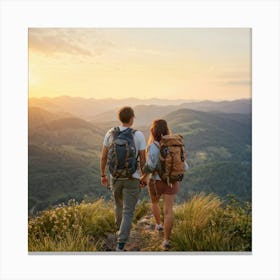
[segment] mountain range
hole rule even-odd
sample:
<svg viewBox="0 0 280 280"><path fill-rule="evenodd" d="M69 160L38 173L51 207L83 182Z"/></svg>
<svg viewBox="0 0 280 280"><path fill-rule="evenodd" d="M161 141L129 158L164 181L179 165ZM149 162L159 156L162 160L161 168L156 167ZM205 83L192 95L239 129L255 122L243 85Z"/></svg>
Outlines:
<svg viewBox="0 0 280 280"><path fill-rule="evenodd" d="M119 108L123 106L130 106L134 108L136 116L136 125L142 125L152 121L155 117L162 117L173 111L183 108L186 108L201 111L212 112L238 113L247 114L251 114L251 99L244 99L232 101L189 101L185 100L149 99L144 99L130 98L118 100L119 99L96 99L92 98L88 99L77 97L60 96L62 97L50 98L29 98L29 107L38 107L54 113L66 113L91 121L99 123L102 122L117 121L117 113Z"/></svg>

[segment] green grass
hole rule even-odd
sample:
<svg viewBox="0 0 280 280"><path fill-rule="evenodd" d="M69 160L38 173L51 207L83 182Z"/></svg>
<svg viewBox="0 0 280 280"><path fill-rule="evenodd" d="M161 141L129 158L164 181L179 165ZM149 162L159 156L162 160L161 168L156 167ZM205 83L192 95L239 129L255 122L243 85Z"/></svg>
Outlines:
<svg viewBox="0 0 280 280"><path fill-rule="evenodd" d="M150 209L150 207L149 203L145 200L141 202L137 205L135 210L133 222L135 223L148 213Z"/></svg>
<svg viewBox="0 0 280 280"><path fill-rule="evenodd" d="M174 213L174 220L175 222L173 230L172 239L173 251L251 251L251 211L250 204L247 203L245 206L241 206L234 198L231 198L230 204L225 205L221 199L214 194L206 195L202 193L195 196L189 201L176 207Z"/></svg>
<svg viewBox="0 0 280 280"><path fill-rule="evenodd" d="M252 232L251 225L252 221L251 214L251 205L248 203L242 203L238 201L233 197L229 195L227 204L219 197L213 194L207 195L202 193L194 195L190 200L174 207L174 225L171 236L172 251L251 251L251 236ZM78 203L72 200L66 205L62 205L43 211L36 216L29 218L28 229L28 247L30 252L71 252L102 251L107 235L115 233L116 229L114 221L114 207L112 202L106 202L102 199L92 202L86 202ZM162 238L152 230L148 232L144 230L137 233L143 236L143 240L139 244L143 251L160 251L161 247ZM137 205L134 216L133 225L134 230L137 223L141 218L150 213L151 209L151 204L145 201Z"/></svg>

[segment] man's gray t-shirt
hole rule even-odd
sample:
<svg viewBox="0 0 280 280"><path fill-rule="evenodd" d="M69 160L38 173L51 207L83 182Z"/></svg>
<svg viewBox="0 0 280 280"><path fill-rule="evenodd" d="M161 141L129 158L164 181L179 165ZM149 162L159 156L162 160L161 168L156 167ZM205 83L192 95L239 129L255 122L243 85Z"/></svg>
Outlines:
<svg viewBox="0 0 280 280"><path fill-rule="evenodd" d="M142 151L146 149L146 143L144 135L141 131L137 130L136 131L134 134L134 140L136 148L136 153L137 155L139 151ZM111 144L113 140L112 136L112 132L114 129L115 128L111 128L106 134L104 138L103 144L105 147L109 147ZM132 177L138 179L140 178L140 174L139 167L134 174L133 173ZM129 127L119 126L120 131L122 131L128 128Z"/></svg>

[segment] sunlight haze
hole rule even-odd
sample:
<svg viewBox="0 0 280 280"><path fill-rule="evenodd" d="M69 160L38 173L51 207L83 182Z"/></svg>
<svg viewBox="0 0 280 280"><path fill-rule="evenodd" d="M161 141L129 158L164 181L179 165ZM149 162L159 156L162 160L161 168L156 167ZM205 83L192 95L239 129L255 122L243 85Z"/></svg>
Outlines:
<svg viewBox="0 0 280 280"><path fill-rule="evenodd" d="M205 99L216 100L231 100L243 98L251 98L251 30L247 28L211 28L207 29L199 28L161 28L157 29L149 28L98 29L88 28L29 28L29 97L54 97L63 95L87 98L127 98L131 97L143 99L154 98L201 100Z"/></svg>

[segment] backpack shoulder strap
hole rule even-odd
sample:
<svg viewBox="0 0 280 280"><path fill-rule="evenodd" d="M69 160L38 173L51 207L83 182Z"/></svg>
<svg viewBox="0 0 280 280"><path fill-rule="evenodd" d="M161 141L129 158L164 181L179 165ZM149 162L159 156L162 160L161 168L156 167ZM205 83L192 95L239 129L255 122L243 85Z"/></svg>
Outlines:
<svg viewBox="0 0 280 280"><path fill-rule="evenodd" d="M137 130L133 129L129 127L121 131L119 129L120 133L126 133L124 134L131 133L133 136Z"/></svg>
<svg viewBox="0 0 280 280"><path fill-rule="evenodd" d="M134 135L137 130L129 127L127 128L121 132L131 131Z"/></svg>
<svg viewBox="0 0 280 280"><path fill-rule="evenodd" d="M126 128L122 130L121 131L119 127L117 127L118 131L121 133L126 133L130 131L133 131L133 129L129 127Z"/></svg>
<svg viewBox="0 0 280 280"><path fill-rule="evenodd" d="M160 146L158 142L154 141L153 144L155 144L155 145L159 150L160 148Z"/></svg>
<svg viewBox="0 0 280 280"><path fill-rule="evenodd" d="M111 133L113 133L121 130L120 129L119 127L114 127L111 129Z"/></svg>
<svg viewBox="0 0 280 280"><path fill-rule="evenodd" d="M117 132L120 132L120 128L119 127L115 127L111 130L111 134L114 140L115 136L116 138Z"/></svg>

